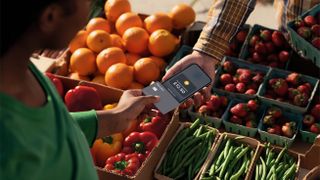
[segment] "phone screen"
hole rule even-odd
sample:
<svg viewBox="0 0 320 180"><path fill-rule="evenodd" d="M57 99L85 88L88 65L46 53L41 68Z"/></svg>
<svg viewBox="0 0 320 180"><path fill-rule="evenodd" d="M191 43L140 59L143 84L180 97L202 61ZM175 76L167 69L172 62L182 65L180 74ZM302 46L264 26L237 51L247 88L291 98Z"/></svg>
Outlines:
<svg viewBox="0 0 320 180"><path fill-rule="evenodd" d="M164 114L172 110L177 107L183 102L190 97L195 93L211 83L211 79L197 64L192 64L182 71L173 76L164 82L160 83L161 82L156 82L147 87L142 90L145 95L153 95L160 96L160 102L156 103L155 102L155 106Z"/></svg>

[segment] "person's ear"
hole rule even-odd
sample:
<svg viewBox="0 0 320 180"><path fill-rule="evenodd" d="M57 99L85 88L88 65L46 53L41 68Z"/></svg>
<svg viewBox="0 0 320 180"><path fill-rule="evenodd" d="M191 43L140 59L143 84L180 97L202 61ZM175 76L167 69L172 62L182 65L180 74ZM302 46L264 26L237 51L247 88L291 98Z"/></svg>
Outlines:
<svg viewBox="0 0 320 180"><path fill-rule="evenodd" d="M42 13L39 20L39 27L42 32L50 34L50 33L55 31L56 29L60 24L63 19L63 11L62 7L56 4L52 4L48 6Z"/></svg>

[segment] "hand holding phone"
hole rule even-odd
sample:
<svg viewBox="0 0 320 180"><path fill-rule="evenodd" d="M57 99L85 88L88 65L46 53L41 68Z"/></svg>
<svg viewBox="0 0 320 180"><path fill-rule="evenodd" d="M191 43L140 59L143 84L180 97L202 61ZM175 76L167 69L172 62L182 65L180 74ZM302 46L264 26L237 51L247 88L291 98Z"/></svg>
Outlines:
<svg viewBox="0 0 320 180"><path fill-rule="evenodd" d="M161 113L165 114L174 109L194 94L200 90L204 87L209 85L212 81L210 77L196 64L192 64L183 70L162 83L156 82L150 86L146 87L142 90L145 95L154 95L160 97L160 101L157 103L155 105Z"/></svg>

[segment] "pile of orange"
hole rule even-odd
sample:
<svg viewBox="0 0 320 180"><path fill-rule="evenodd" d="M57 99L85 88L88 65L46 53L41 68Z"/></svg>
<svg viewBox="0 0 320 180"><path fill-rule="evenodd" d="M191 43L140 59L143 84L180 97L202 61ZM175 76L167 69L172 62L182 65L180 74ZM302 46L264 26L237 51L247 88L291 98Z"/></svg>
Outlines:
<svg viewBox="0 0 320 180"><path fill-rule="evenodd" d="M79 31L69 45L69 49L72 54L70 60L70 65L69 67L70 73L69 77L76 79L86 80L91 79L92 82L98 83L122 89L129 89L142 88L159 79L166 65L164 58L174 52L179 43L179 39L170 32L174 29L181 29L186 27L192 23L195 19L195 14L192 8L185 4L180 4L172 8L171 13L155 13L143 19L136 13L131 11L131 6L128 0L107 0L104 7L106 18L100 17L91 19L84 30Z"/></svg>

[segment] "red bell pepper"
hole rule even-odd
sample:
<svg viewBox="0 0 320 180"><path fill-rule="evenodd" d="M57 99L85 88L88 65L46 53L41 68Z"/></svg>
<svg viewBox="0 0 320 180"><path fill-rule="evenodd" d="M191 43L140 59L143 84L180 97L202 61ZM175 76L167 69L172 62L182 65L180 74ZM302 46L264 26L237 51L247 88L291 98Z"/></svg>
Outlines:
<svg viewBox="0 0 320 180"><path fill-rule="evenodd" d="M97 92L94 88L86 86L77 86L73 89L71 89L66 93L65 98L65 103L69 111L72 112L83 111L95 109L95 110L99 110L103 109L101 100Z"/></svg>
<svg viewBox="0 0 320 180"><path fill-rule="evenodd" d="M58 78L53 75L53 74L47 72L45 73L46 75L51 81L54 85L58 93L62 98L64 94L64 90L62 81Z"/></svg>
<svg viewBox="0 0 320 180"><path fill-rule="evenodd" d="M122 175L126 175L133 176L139 168L141 165L137 154L135 153L131 154L119 153L114 156L112 156L107 159L105 169Z"/></svg>
<svg viewBox="0 0 320 180"><path fill-rule="evenodd" d="M123 143L123 147L122 152L127 154L136 153L137 153L141 163L145 160L145 158L149 155L153 148L157 145L158 141L158 139L156 135L154 133L150 132L141 132L143 133L135 132L130 133L125 139Z"/></svg>
<svg viewBox="0 0 320 180"><path fill-rule="evenodd" d="M156 135L159 140L160 138L167 126L169 122L168 119L166 119L158 115L154 117L148 117L143 120L140 124L140 128L142 130L140 131L147 132L145 131L152 132Z"/></svg>

